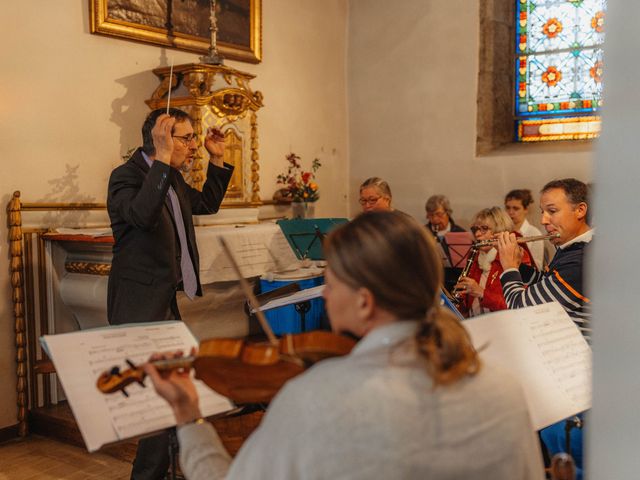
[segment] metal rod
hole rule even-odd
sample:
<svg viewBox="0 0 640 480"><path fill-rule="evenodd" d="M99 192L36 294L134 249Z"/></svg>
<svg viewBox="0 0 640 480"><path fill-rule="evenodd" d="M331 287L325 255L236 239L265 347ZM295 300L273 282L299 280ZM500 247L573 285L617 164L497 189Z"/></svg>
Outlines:
<svg viewBox="0 0 640 480"><path fill-rule="evenodd" d="M520 244L526 243L534 241L538 241L556 238L560 237L560 233L554 233L552 234L542 235L526 237L520 237L516 239L517 243ZM498 239L495 238L473 242L473 246L477 248L493 245L497 243Z"/></svg>
<svg viewBox="0 0 640 480"><path fill-rule="evenodd" d="M220 243L239 280L242 289L252 309L255 310L255 314L270 342L274 346L278 346L278 341L273 332L264 314L260 309L260 304L253 292L249 284L243 276L235 259L231 251L223 237L220 237Z"/></svg>

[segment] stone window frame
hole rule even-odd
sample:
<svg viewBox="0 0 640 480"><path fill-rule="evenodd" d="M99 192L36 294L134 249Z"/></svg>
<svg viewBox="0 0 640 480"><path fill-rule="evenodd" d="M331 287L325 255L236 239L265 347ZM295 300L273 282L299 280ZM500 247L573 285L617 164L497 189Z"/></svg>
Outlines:
<svg viewBox="0 0 640 480"><path fill-rule="evenodd" d="M477 101L477 128L476 151L478 155L486 154L503 145L514 143L514 96L515 80L514 76L515 66L515 0L481 0L479 4L480 18L479 61Z"/></svg>
<svg viewBox="0 0 640 480"><path fill-rule="evenodd" d="M476 129L476 156L488 156L503 147L525 148L529 151L543 148L546 152L554 150L591 150L593 140L573 140L527 143L515 141L515 100L514 96L515 82L515 19L516 5L515 0L479 0L479 56Z"/></svg>

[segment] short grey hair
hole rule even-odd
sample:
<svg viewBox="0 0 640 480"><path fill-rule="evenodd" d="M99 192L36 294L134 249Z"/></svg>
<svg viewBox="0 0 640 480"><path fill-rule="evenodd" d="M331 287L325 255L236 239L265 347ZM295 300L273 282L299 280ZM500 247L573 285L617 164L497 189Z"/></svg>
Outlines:
<svg viewBox="0 0 640 480"><path fill-rule="evenodd" d="M453 212L448 198L446 196L439 194L433 195L427 200L425 207L427 212L434 212L438 207L442 207L449 216L451 216Z"/></svg>

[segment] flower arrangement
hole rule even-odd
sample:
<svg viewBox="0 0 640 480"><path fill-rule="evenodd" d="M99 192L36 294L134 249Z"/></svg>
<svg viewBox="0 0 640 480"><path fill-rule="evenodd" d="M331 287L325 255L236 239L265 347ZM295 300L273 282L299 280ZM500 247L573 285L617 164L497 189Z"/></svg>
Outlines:
<svg viewBox="0 0 640 480"><path fill-rule="evenodd" d="M311 171L303 171L300 163L301 159L298 155L291 153L286 156L288 164L287 172L277 176L277 184L285 186L280 191L282 195L283 199L298 202L316 202L319 198L318 185L312 180L315 180L315 174L321 166L320 162L317 158L313 160L311 167Z"/></svg>

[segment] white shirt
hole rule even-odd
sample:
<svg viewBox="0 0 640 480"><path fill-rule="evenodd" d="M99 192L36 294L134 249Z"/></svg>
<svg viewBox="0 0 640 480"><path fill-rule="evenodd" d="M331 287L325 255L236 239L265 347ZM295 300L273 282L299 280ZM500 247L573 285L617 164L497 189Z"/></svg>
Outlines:
<svg viewBox="0 0 640 480"><path fill-rule="evenodd" d="M478 282L479 286L484 289L487 282L492 263L497 256L497 250L493 248L487 252L479 252L478 258L478 262L481 272L481 276ZM471 316L478 316L491 311L481 306L480 299L479 297L475 297L471 306Z"/></svg>
<svg viewBox="0 0 640 480"><path fill-rule="evenodd" d="M586 232L578 236L559 246L560 249L564 249L571 245L575 243L581 242L590 243L592 240L594 233L595 229L591 229Z"/></svg>
<svg viewBox="0 0 640 480"><path fill-rule="evenodd" d="M438 237L443 238L444 238L445 234L451 231L451 222L448 222L446 227L444 229L438 230L437 235Z"/></svg>
<svg viewBox="0 0 640 480"><path fill-rule="evenodd" d="M377 328L360 341L349 356L323 361L288 383L274 399L260 426L245 443L231 465L215 431L209 424L187 425L178 429L181 451L181 467L189 480L220 479L276 479L281 480L318 479L380 479L481 480L544 479L538 440L531 424L522 390L513 378L485 364L476 376L464 379L451 386L433 388L421 357L417 359L412 338L418 322L404 321Z"/></svg>
<svg viewBox="0 0 640 480"><path fill-rule="evenodd" d="M530 252L533 258L532 258L538 270L542 271L544 262L544 241L536 241L527 243ZM524 237L533 236L538 236L542 234L540 230L529 223L527 219L525 219L519 231Z"/></svg>

